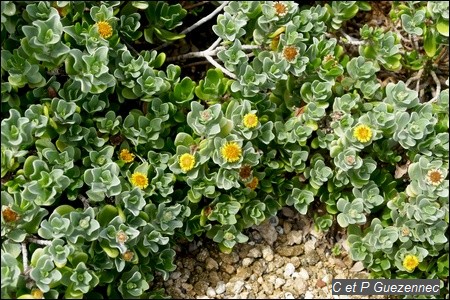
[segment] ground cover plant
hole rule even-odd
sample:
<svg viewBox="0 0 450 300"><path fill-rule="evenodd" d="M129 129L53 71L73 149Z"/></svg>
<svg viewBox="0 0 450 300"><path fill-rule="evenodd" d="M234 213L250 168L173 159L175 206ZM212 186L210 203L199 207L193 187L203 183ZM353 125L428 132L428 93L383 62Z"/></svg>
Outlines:
<svg viewBox="0 0 450 300"><path fill-rule="evenodd" d="M175 246L205 235L216 243L222 252L229 253L236 244L247 242L246 229L276 214L285 205L314 218L317 228L326 232L335 227L347 231L351 258L362 262L374 278L440 278L442 297L448 293L448 240L445 234L449 224L448 181L449 122L448 57L448 2L433 1L387 2L327 1L294 2L290 1L170 1L22 1L1 1L1 203L1 294L2 298L154 298L164 296L162 291L151 290L149 285L157 273L167 278L174 269ZM208 34L200 43L198 30Z"/></svg>

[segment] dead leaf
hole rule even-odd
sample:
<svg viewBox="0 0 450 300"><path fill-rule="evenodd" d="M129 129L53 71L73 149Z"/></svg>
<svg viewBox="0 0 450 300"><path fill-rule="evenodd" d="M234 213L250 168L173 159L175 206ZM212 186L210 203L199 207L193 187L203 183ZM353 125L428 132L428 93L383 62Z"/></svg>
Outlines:
<svg viewBox="0 0 450 300"><path fill-rule="evenodd" d="M399 166L400 165L396 165L396 168L394 176L395 179L398 179L402 177L407 173L408 169L409 166L411 162L408 160L406 163L406 164Z"/></svg>

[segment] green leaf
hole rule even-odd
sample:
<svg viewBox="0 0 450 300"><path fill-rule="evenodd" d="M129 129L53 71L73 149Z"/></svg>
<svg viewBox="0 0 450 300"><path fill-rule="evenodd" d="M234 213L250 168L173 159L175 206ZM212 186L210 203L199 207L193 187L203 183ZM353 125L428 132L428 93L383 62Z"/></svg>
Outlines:
<svg viewBox="0 0 450 300"><path fill-rule="evenodd" d="M449 37L449 21L444 19L441 16L438 21L436 25L436 28L439 33L447 37Z"/></svg>
<svg viewBox="0 0 450 300"><path fill-rule="evenodd" d="M174 41L185 37L185 34L180 34L171 32L167 30L160 28L154 28L154 31L157 37L163 41Z"/></svg>
<svg viewBox="0 0 450 300"><path fill-rule="evenodd" d="M119 254L119 250L114 248L112 248L105 246L101 245L101 246L107 255L112 258L116 258Z"/></svg>
<svg viewBox="0 0 450 300"><path fill-rule="evenodd" d="M436 54L437 46L435 32L433 28L429 28L425 31L424 44L424 49L427 55L427 56L432 57Z"/></svg>
<svg viewBox="0 0 450 300"><path fill-rule="evenodd" d="M182 145L188 147L194 144L194 139L188 134L183 132L179 132L181 133L178 133L175 139L174 144L176 146Z"/></svg>
<svg viewBox="0 0 450 300"><path fill-rule="evenodd" d="M102 227L105 227L112 219L118 215L118 211L116 207L109 204L107 204L100 210L98 214L97 219Z"/></svg>

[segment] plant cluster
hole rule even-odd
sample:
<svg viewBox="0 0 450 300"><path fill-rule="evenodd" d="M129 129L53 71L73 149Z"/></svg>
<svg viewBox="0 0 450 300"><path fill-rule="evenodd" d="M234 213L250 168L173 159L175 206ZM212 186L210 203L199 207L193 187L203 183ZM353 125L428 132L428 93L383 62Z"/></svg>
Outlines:
<svg viewBox="0 0 450 300"><path fill-rule="evenodd" d="M313 217L319 230L327 231L334 223L347 230L351 257L362 262L376 278L440 278L443 286L448 274L448 241L445 235L449 221L448 189L449 144L448 35L448 3L435 1L393 2L385 27L362 26L358 38L345 33L346 23L372 11L371 2L335 1L325 4L304 5L291 1L221 1L218 8L195 24L180 31L187 15L202 13L163 1L34 1L1 3L1 106L1 174L2 298L154 298L162 295L150 287L156 273L167 279L174 266L177 244L204 236L216 242L223 253L230 253L236 244L247 242L246 229L258 225L287 205ZM217 18L212 30L217 39L205 50L168 58L164 50L213 17ZM171 63L195 57L205 59L213 66L200 78L184 77L181 66ZM396 71L407 78L381 77Z"/></svg>

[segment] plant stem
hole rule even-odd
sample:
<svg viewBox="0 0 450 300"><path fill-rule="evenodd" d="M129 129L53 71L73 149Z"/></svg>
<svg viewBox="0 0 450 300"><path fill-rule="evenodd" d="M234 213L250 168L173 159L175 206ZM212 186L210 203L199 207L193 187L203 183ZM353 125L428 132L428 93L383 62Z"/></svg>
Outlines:
<svg viewBox="0 0 450 300"><path fill-rule="evenodd" d="M237 79L235 75L227 70L227 69L223 67L212 58L211 56L207 55L205 57L211 64L217 68L218 68L225 74L234 79Z"/></svg>
<svg viewBox="0 0 450 300"><path fill-rule="evenodd" d="M81 194L79 194L78 197L82 202L84 207L84 209L86 209L90 207L89 202L89 200Z"/></svg>
<svg viewBox="0 0 450 300"><path fill-rule="evenodd" d="M22 255L23 261L23 271L24 275L27 275L29 270L28 259L27 243L23 242L21 244Z"/></svg>
<svg viewBox="0 0 450 300"><path fill-rule="evenodd" d="M29 242L44 246L51 245L52 242L48 240L41 240L36 238L30 237L29 236L26 240Z"/></svg>
<svg viewBox="0 0 450 300"><path fill-rule="evenodd" d="M352 45L361 45L365 43L364 41L361 41L354 38L349 35L343 31L341 30L340 32L344 37L347 41L345 42Z"/></svg>
<svg viewBox="0 0 450 300"><path fill-rule="evenodd" d="M438 97L440 96L441 88L440 80L438 78L435 72L432 70L430 73L432 77L436 84L436 90L434 96L430 101L430 102L434 102L437 101Z"/></svg>
<svg viewBox="0 0 450 300"><path fill-rule="evenodd" d="M424 69L420 69L414 76L409 78L406 82L405 85L408 86L414 81L417 80L420 82L421 77L423 72L424 72Z"/></svg>
<svg viewBox="0 0 450 300"><path fill-rule="evenodd" d="M212 56L216 56L218 52L226 49L227 48L223 46L212 49L210 46L207 50L195 52L192 52L180 55L174 57L170 57L165 60L168 62L175 61L193 58L200 57ZM251 50L258 49L261 47L257 45L242 45L241 49L244 50Z"/></svg>

